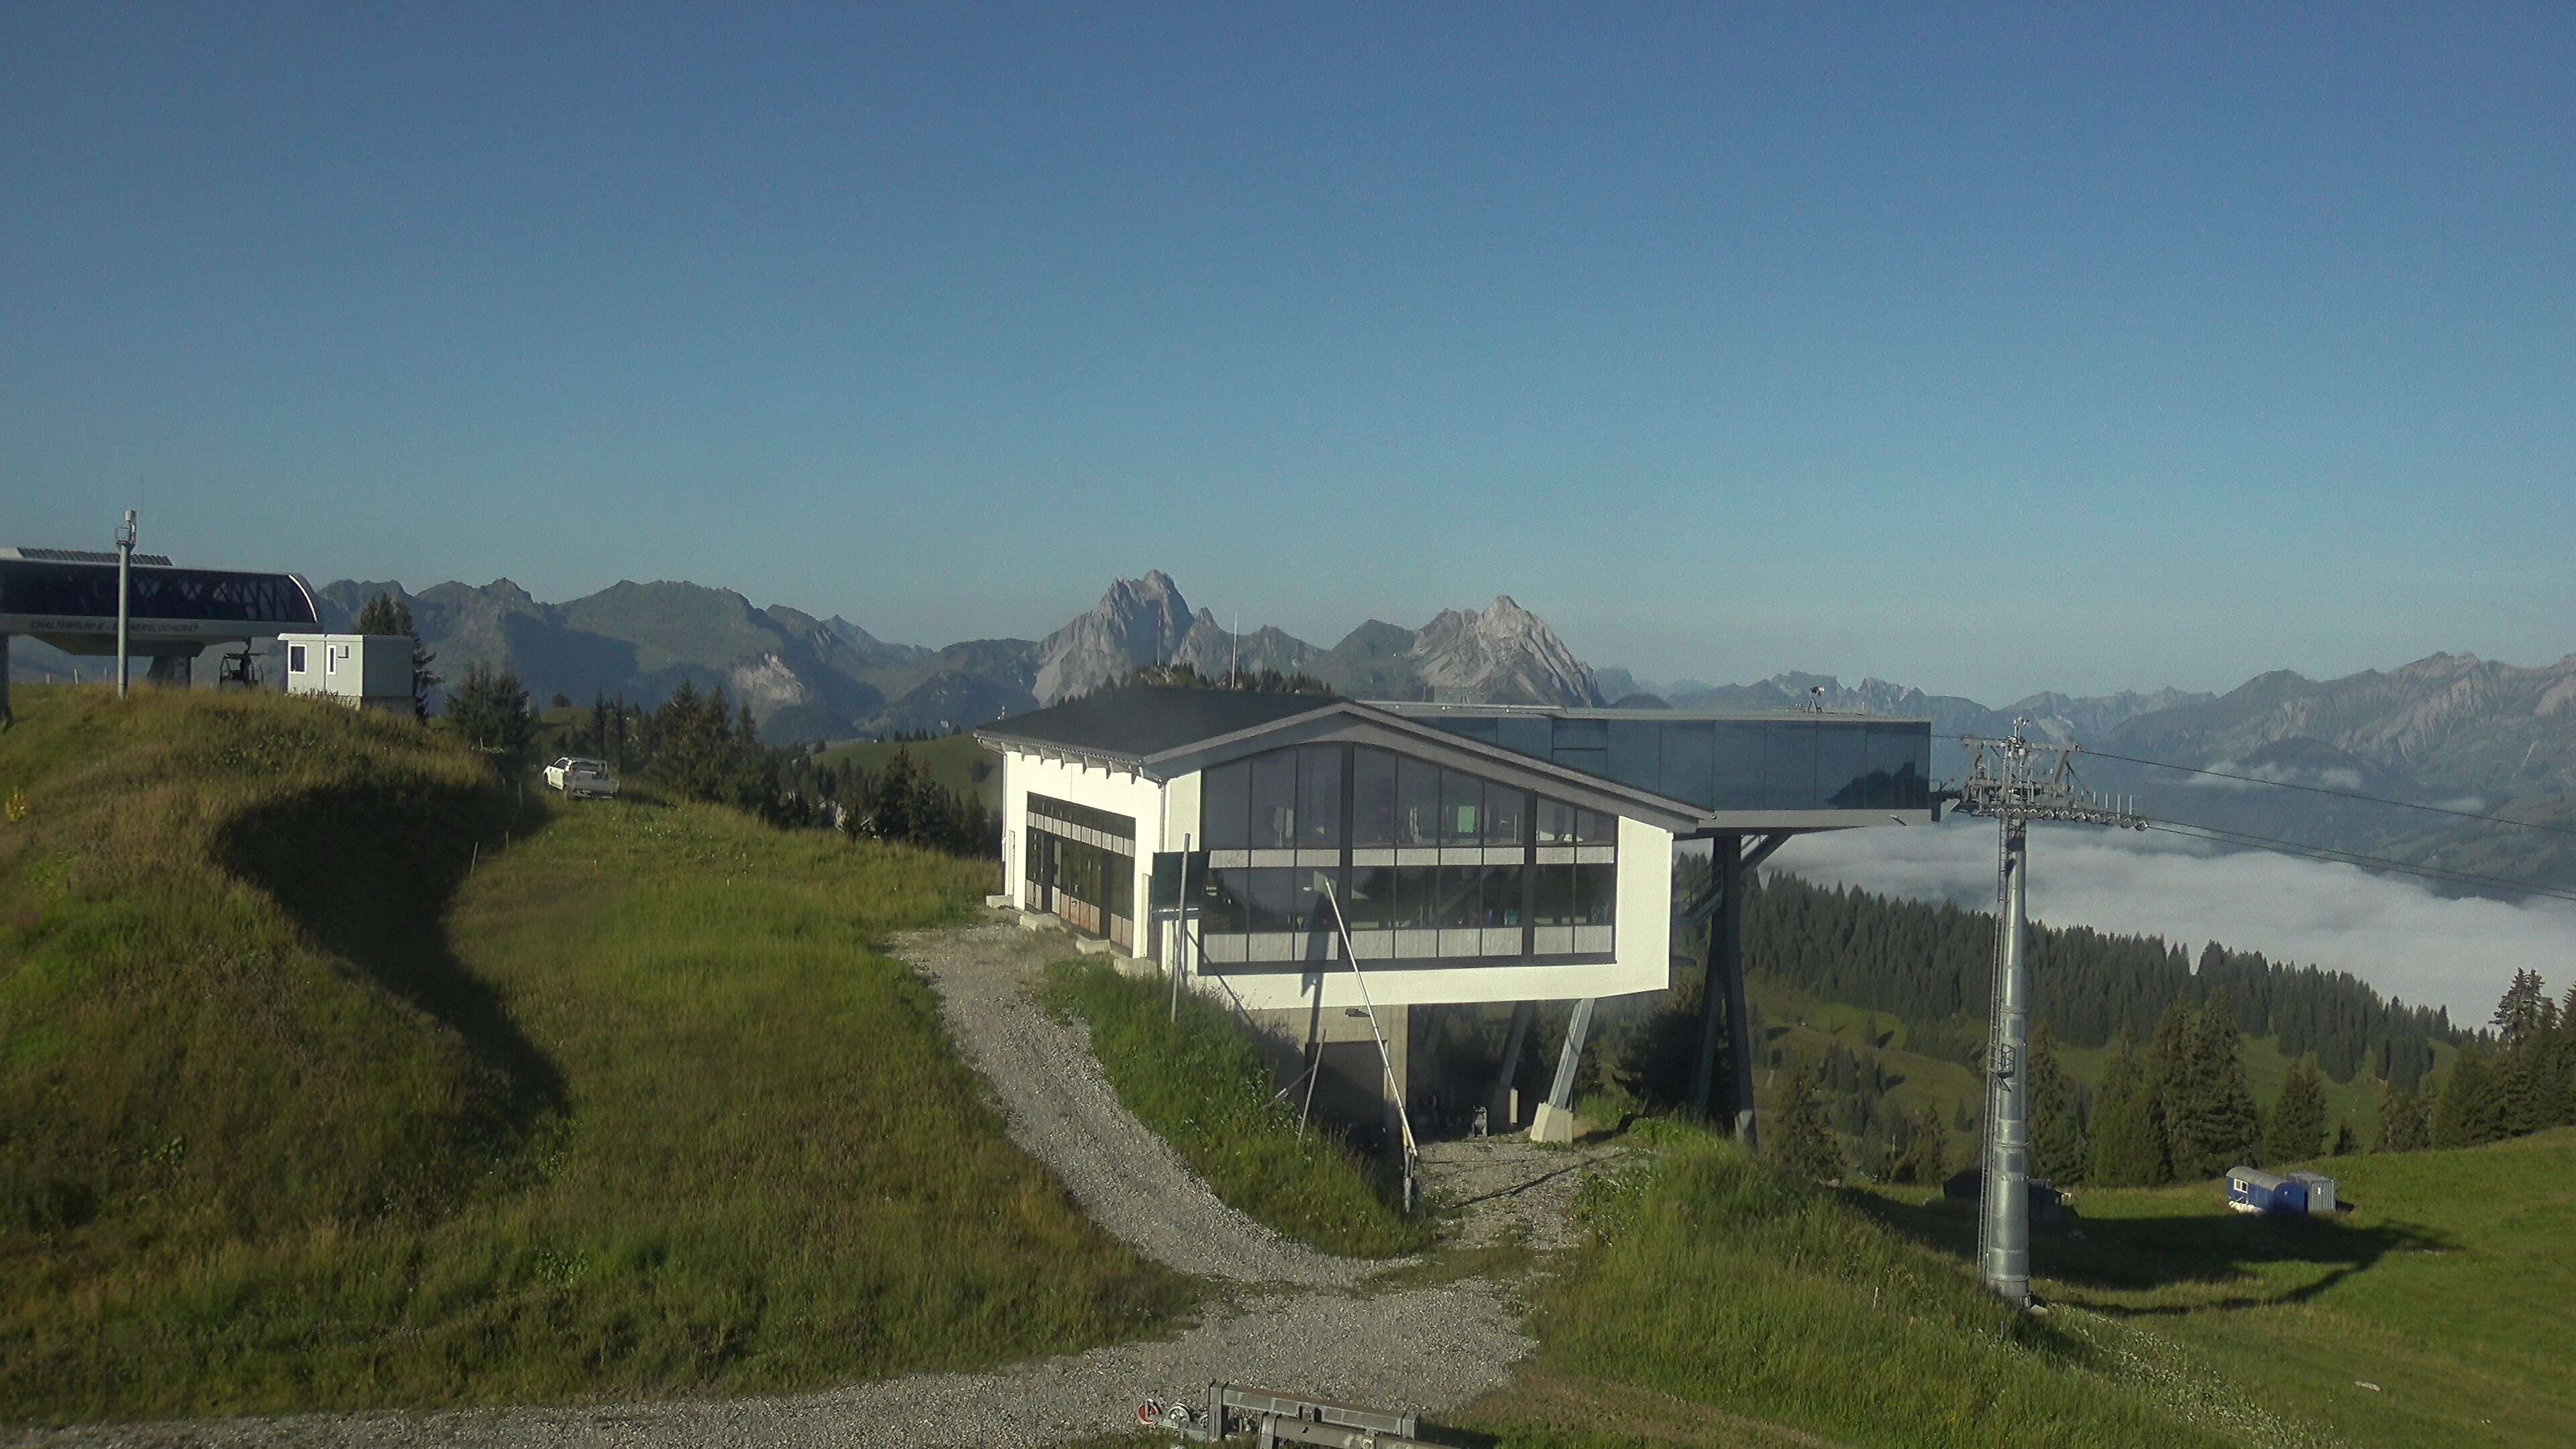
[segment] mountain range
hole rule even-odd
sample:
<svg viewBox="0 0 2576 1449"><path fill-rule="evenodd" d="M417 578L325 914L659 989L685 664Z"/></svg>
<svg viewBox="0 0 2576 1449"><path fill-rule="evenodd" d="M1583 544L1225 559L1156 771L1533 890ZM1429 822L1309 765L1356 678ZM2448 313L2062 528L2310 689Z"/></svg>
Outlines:
<svg viewBox="0 0 2576 1449"><path fill-rule="evenodd" d="M858 624L687 582L626 582L562 603L541 602L507 578L479 587L450 582L412 594L396 581L339 581L320 589L325 629L340 630L379 592L404 602L450 681L478 662L516 671L538 701L609 694L654 704L683 682L720 687L747 705L774 742L963 728L1083 693L1153 662L1187 663L1207 675L1269 669L1310 676L1351 697L1693 709L1862 711L1932 720L1935 776L1954 779L1964 765L1959 735L2002 736L2020 719L2034 737L2088 747L2079 763L2088 784L2137 794L2148 814L2250 834L2511 879L2576 884L2576 655L2544 667L2519 667L2452 653L2323 682L2276 670L2222 695L2166 689L2079 697L2045 691L2000 708L1885 681L1788 672L1746 684L1642 681L1624 668L1586 666L1545 621L1505 596L1478 610L1446 610L1416 629L1370 618L1326 648L1268 626L1232 633L1160 571L1112 582L1094 607L1039 639L980 639L934 648L884 641ZM14 666L34 680L100 667L19 639ZM2310 791L2342 791L2437 808L2407 811ZM2546 829L2484 823L2437 811L2524 818ZM2307 791L2266 788L2224 775L2312 787ZM2198 776L2130 759L2216 772Z"/></svg>

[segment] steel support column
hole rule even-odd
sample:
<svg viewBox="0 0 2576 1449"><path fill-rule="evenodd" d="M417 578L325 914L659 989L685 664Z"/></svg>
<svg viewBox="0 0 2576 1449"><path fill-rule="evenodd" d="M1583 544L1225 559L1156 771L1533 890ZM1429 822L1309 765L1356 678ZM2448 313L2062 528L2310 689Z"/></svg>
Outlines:
<svg viewBox="0 0 2576 1449"><path fill-rule="evenodd" d="M1570 1017L1557 1071L1548 1101L1559 1112L1570 1111L1573 1089L1595 1005L1595 999L1587 997L1578 1001Z"/></svg>
<svg viewBox="0 0 2576 1449"><path fill-rule="evenodd" d="M1980 1273L1987 1285L2007 1302L2018 1305L2029 1301L2028 1140L2026 1053L2030 985L2026 946L2027 827L2019 820L2006 819L2000 869L2002 894L1988 1062L1987 1123L1982 1193Z"/></svg>
<svg viewBox="0 0 2576 1449"><path fill-rule="evenodd" d="M1736 1140L1749 1152L1759 1149L1754 1088L1754 1046L1746 987L1742 939L1745 889L1753 862L1740 860L1726 878L1712 939L1722 942L1734 1087ZM1760 854L1766 856L1783 837L1776 836Z"/></svg>
<svg viewBox="0 0 2576 1449"><path fill-rule="evenodd" d="M1696 1055L1692 1103L1697 1116L1708 1120L1714 1113L1717 1065L1722 1032L1730 1027L1731 997L1727 984L1739 963L1726 953L1729 884L1739 872L1742 853L1742 835L1728 832L1711 838L1711 890L1716 898L1716 908L1709 917L1698 1051Z"/></svg>

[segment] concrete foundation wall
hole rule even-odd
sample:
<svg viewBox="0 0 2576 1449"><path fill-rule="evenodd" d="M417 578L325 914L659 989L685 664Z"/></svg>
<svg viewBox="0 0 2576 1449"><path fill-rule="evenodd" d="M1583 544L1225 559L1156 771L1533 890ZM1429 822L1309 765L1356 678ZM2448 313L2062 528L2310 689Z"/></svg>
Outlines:
<svg viewBox="0 0 2576 1449"><path fill-rule="evenodd" d="M1376 1019L1385 1036L1386 1056L1382 1059L1368 1018L1341 1008L1318 1008L1311 998L1303 1007L1249 1013L1260 1032L1276 1085L1285 1087L1298 1079L1309 1059L1310 1044L1321 1042L1325 1055L1324 1075L1317 1085L1316 1104L1319 1114L1336 1121L1357 1115L1353 1107L1364 1099L1390 1136L1398 1132L1397 1105L1410 1090L1410 1011L1404 1006L1379 1006ZM1293 1105L1303 1104L1305 1088L1300 1084L1287 1100ZM1392 1061L1396 1090L1389 1092L1386 1081L1386 1063Z"/></svg>

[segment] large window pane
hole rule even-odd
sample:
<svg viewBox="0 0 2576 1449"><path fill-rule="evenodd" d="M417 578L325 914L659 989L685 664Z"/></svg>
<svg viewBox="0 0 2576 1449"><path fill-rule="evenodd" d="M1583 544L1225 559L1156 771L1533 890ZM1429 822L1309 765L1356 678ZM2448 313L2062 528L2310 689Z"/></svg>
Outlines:
<svg viewBox="0 0 2576 1449"><path fill-rule="evenodd" d="M1398 844L1410 846L1426 846L1440 844L1440 771L1436 766L1407 757L1399 759L1398 792Z"/></svg>
<svg viewBox="0 0 2576 1449"><path fill-rule="evenodd" d="M1575 827L1574 807L1559 801L1542 798L1537 803L1537 843L1544 845L1573 843Z"/></svg>
<svg viewBox="0 0 2576 1449"><path fill-rule="evenodd" d="M1551 720L1544 716L1508 716L1499 719L1496 742L1503 747L1546 760L1551 754L1553 729Z"/></svg>
<svg viewBox="0 0 2576 1449"><path fill-rule="evenodd" d="M1207 770L1202 777L1202 848L1217 850L1238 850L1248 848L1248 802L1250 770L1249 762L1237 762Z"/></svg>
<svg viewBox="0 0 2576 1449"><path fill-rule="evenodd" d="M1765 753L1768 725L1751 721L1718 721L1712 723L1714 788L1711 808L1719 810L1754 810L1768 808L1765 781Z"/></svg>
<svg viewBox="0 0 2576 1449"><path fill-rule="evenodd" d="M1397 927L1401 929L1429 929L1437 926L1438 866L1398 866L1396 874Z"/></svg>
<svg viewBox="0 0 2576 1449"><path fill-rule="evenodd" d="M1673 798L1709 807L1714 799L1714 734L1709 722L1667 722L1660 727L1662 754L1660 791Z"/></svg>
<svg viewBox="0 0 2576 1449"><path fill-rule="evenodd" d="M1349 899L1344 902L1349 928L1354 932L1389 929L1396 925L1395 897L1397 888L1394 867L1379 866L1354 868Z"/></svg>
<svg viewBox="0 0 2576 1449"><path fill-rule="evenodd" d="M1623 719L1608 721L1608 771L1610 778L1642 789L1657 790L1660 765L1659 722Z"/></svg>
<svg viewBox="0 0 2576 1449"><path fill-rule="evenodd" d="M1363 747L1355 750L1354 771L1354 814L1350 843L1356 847L1387 847L1397 843L1397 757L1386 751Z"/></svg>
<svg viewBox="0 0 2576 1449"><path fill-rule="evenodd" d="M1528 795L1521 791L1489 782L1485 792L1485 824L1483 840L1487 846L1516 846L1526 843Z"/></svg>
<svg viewBox="0 0 2576 1449"><path fill-rule="evenodd" d="M1817 726L1817 792L1823 805L1849 809L1862 808L1867 802L1865 785L1867 744L1864 725Z"/></svg>
<svg viewBox="0 0 2576 1449"><path fill-rule="evenodd" d="M1523 867L1515 865L1489 865L1484 868L1482 891L1483 924L1488 927L1517 927L1524 923Z"/></svg>
<svg viewBox="0 0 2576 1449"><path fill-rule="evenodd" d="M1588 719L1558 718L1554 721L1553 748L1559 751L1570 749L1604 749L1607 744L1607 721L1595 718Z"/></svg>
<svg viewBox="0 0 2576 1449"><path fill-rule="evenodd" d="M1577 924L1608 925L1613 923L1616 892L1616 867L1608 864L1588 864L1574 866L1574 914Z"/></svg>
<svg viewBox="0 0 2576 1449"><path fill-rule="evenodd" d="M1246 876L1250 873L1240 869L1212 869L1206 872L1206 884L1200 914L1200 930L1206 934L1238 934L1246 930Z"/></svg>
<svg viewBox="0 0 2576 1449"><path fill-rule="evenodd" d="M1872 798L1867 802L1872 808L1919 809L1928 805L1929 730L1922 726L1874 724L1867 727Z"/></svg>
<svg viewBox="0 0 2576 1449"><path fill-rule="evenodd" d="M1452 845L1473 845L1481 843L1481 822L1483 783L1479 778L1456 771L1444 770L1442 774L1442 843Z"/></svg>
<svg viewBox="0 0 2576 1449"><path fill-rule="evenodd" d="M1802 810L1819 808L1820 802L1816 786L1816 726L1789 720L1765 725L1765 808L1780 810Z"/></svg>
<svg viewBox="0 0 2576 1449"><path fill-rule="evenodd" d="M1250 849L1291 848L1297 843L1295 828L1296 787L1296 759L1293 751L1277 751L1253 757L1250 793Z"/></svg>
<svg viewBox="0 0 2576 1449"><path fill-rule="evenodd" d="M1616 845L1616 817L1605 813L1582 810L1577 812L1577 832L1579 843Z"/></svg>
<svg viewBox="0 0 2576 1449"><path fill-rule="evenodd" d="M1249 930L1256 933L1302 930L1303 922L1298 910L1300 872L1289 868L1260 868L1246 872L1248 887Z"/></svg>
<svg viewBox="0 0 2576 1449"><path fill-rule="evenodd" d="M1436 924L1445 929L1467 929L1481 926L1481 893L1483 866L1441 866Z"/></svg>
<svg viewBox="0 0 2576 1449"><path fill-rule="evenodd" d="M1297 751L1298 785L1297 818L1297 844L1303 849L1338 849L1341 845L1342 748L1336 745L1306 747Z"/></svg>
<svg viewBox="0 0 2576 1449"><path fill-rule="evenodd" d="M1531 867L1535 874L1532 909L1537 925L1568 926L1574 924L1574 864L1547 864Z"/></svg>

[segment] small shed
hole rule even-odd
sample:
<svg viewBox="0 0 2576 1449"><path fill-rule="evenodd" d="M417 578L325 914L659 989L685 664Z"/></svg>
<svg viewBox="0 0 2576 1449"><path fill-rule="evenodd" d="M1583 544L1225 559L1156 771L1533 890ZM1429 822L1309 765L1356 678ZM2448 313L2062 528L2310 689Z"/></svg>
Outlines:
<svg viewBox="0 0 2576 1449"><path fill-rule="evenodd" d="M2304 1214L2310 1210L2309 1188L2305 1182L2240 1165L2229 1169L2227 1177L2228 1204L2235 1211L2266 1214Z"/></svg>
<svg viewBox="0 0 2576 1449"><path fill-rule="evenodd" d="M285 688L289 695L324 695L355 707L410 714L414 708L412 663L413 639L402 635L316 634L282 633L278 637L286 655Z"/></svg>
<svg viewBox="0 0 2576 1449"><path fill-rule="evenodd" d="M2307 1196L2306 1211L2312 1214L2331 1214L2338 1210L2336 1182L2332 1177L2314 1173L2297 1172L2286 1174L2287 1178L2306 1187Z"/></svg>

